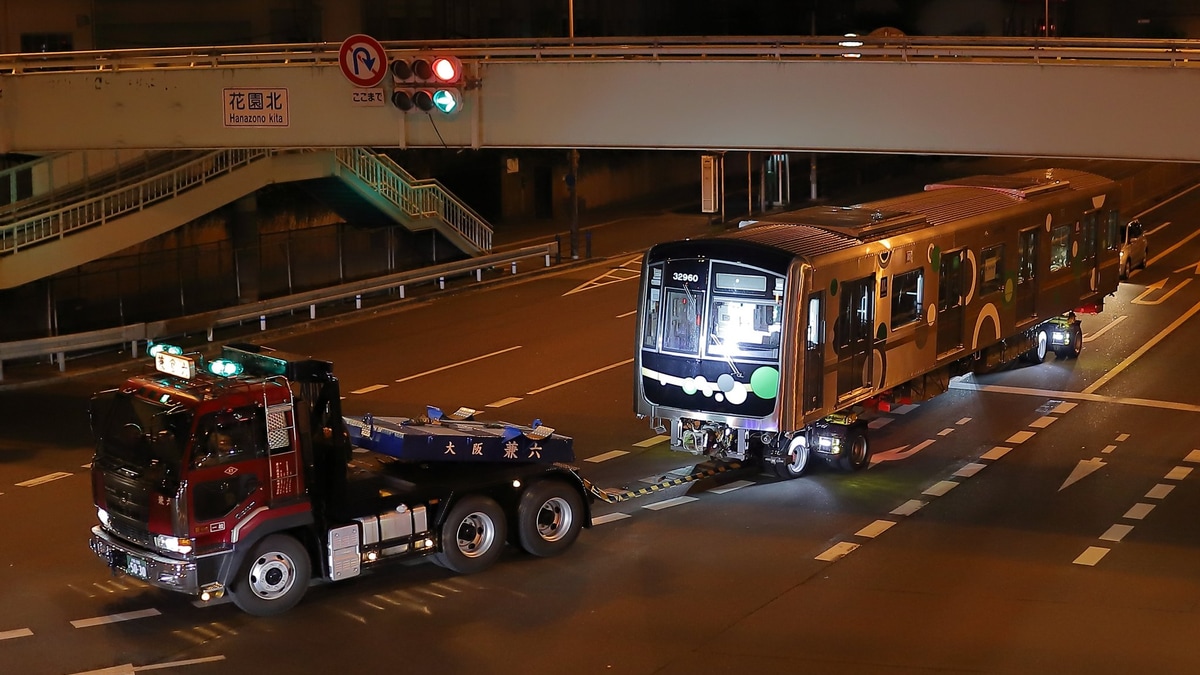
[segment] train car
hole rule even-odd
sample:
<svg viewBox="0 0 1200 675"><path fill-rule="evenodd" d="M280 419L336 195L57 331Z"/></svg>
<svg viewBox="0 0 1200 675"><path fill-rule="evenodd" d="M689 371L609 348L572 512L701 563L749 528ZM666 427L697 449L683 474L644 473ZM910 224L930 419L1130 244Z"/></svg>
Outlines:
<svg viewBox="0 0 1200 675"><path fill-rule="evenodd" d="M1119 283L1120 218L1117 183L1089 172L1050 168L999 176L983 175L928 185L923 192L846 207L816 206L790 213L786 222L749 222L721 236L656 244L644 256L639 302L635 378L635 412L671 437L674 449L728 458L762 460L784 477L801 476L816 457L850 471L867 467L871 456L863 412L872 402L921 401L948 389L950 377L995 366L1021 356L1039 363L1052 350L1061 358L1078 357L1083 337L1076 313L1096 313Z"/></svg>

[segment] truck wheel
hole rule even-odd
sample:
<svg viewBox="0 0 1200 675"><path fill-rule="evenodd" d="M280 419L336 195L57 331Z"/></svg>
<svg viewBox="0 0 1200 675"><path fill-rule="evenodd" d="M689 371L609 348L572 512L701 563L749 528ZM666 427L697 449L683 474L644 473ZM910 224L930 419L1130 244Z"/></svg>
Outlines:
<svg viewBox="0 0 1200 675"><path fill-rule="evenodd" d="M1070 344L1062 348L1060 356L1064 358L1077 358L1081 352L1083 344L1082 331L1080 324L1075 324L1071 326L1071 340Z"/></svg>
<svg viewBox="0 0 1200 675"><path fill-rule="evenodd" d="M489 497L478 495L470 495L459 500L451 509L441 528L441 551L433 556L435 563L459 574L469 574L481 571L493 564L501 553L506 536L506 526L504 513L497 503Z"/></svg>
<svg viewBox="0 0 1200 675"><path fill-rule="evenodd" d="M1045 359L1047 354L1049 339L1046 329L1039 329L1035 337L1035 346L1023 355L1027 361L1034 364L1041 364Z"/></svg>
<svg viewBox="0 0 1200 675"><path fill-rule="evenodd" d="M844 453L839 459L840 468L845 471L856 471L864 469L869 465L870 457L870 450L866 434L860 430L848 433L846 438L848 447Z"/></svg>
<svg viewBox="0 0 1200 675"><path fill-rule="evenodd" d="M790 439L785 456L785 461L775 465L776 471L781 478L788 479L798 478L806 473L809 467L810 452L805 437L801 434Z"/></svg>
<svg viewBox="0 0 1200 675"><path fill-rule="evenodd" d="M520 547L531 555L546 557L557 555L571 546L581 531L583 507L582 499L576 490L560 480L545 480L533 484L522 494L517 514L518 538Z"/></svg>
<svg viewBox="0 0 1200 675"><path fill-rule="evenodd" d="M230 588L234 603L243 611L255 616L270 616L282 613L292 608L299 602L306 591L310 580L311 566L308 552L295 538L285 535L270 535L257 544L244 563L235 583Z"/></svg>

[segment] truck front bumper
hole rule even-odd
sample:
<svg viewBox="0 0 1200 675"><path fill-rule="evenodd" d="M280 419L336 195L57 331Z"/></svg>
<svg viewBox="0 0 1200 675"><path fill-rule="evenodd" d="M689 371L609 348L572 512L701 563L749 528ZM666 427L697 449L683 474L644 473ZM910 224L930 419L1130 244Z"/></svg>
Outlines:
<svg viewBox="0 0 1200 675"><path fill-rule="evenodd" d="M130 544L113 536L99 526L94 526L89 544L92 551L100 558L105 561L113 572L127 575L139 579L159 588L196 595L201 591L198 579L196 562L169 558Z"/></svg>

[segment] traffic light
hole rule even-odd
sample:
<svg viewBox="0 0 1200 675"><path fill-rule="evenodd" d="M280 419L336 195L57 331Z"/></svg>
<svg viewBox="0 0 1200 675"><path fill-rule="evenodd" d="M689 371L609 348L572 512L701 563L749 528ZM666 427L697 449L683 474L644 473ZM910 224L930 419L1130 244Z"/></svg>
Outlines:
<svg viewBox="0 0 1200 675"><path fill-rule="evenodd" d="M393 104L402 111L416 110L425 112L434 111L449 115L457 112L462 105L463 64L457 57L445 55L400 58L392 61L389 67L393 78L394 88L391 98Z"/></svg>

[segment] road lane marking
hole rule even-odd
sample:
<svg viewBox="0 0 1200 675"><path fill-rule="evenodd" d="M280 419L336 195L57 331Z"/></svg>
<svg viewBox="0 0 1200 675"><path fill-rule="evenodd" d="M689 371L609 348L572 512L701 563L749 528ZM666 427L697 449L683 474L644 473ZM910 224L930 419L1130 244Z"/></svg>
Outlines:
<svg viewBox="0 0 1200 675"><path fill-rule="evenodd" d="M1011 448L1000 446L995 446L982 456L980 458L991 461L998 460L1011 451Z"/></svg>
<svg viewBox="0 0 1200 675"><path fill-rule="evenodd" d="M936 439L928 439L910 448L905 445L882 452L872 454L870 461L871 466L881 462L902 460L914 455L935 442Z"/></svg>
<svg viewBox="0 0 1200 675"><path fill-rule="evenodd" d="M138 666L131 664L126 664L90 671L76 673L75 675L133 675L137 673L155 670L175 668L221 661L225 661L225 656L220 655L206 657Z"/></svg>
<svg viewBox="0 0 1200 675"><path fill-rule="evenodd" d="M1073 561L1076 564L1090 566L1096 565L1111 549L1101 547L1089 546L1084 552Z"/></svg>
<svg viewBox="0 0 1200 675"><path fill-rule="evenodd" d="M70 621L71 625L76 628L84 628L98 626L161 615L158 609L150 608L151 609L141 610L85 619Z"/></svg>
<svg viewBox="0 0 1200 675"><path fill-rule="evenodd" d="M861 545L851 542L840 542L818 555L815 559L828 562L833 562L847 555L857 549Z"/></svg>
<svg viewBox="0 0 1200 675"><path fill-rule="evenodd" d="M1200 301L1169 325L1142 345L1125 359L1092 384L1083 390L1083 394L1092 394L1103 386L1155 346L1168 335L1177 329L1185 323L1200 310ZM1200 235L1199 230L1191 236Z"/></svg>
<svg viewBox="0 0 1200 675"><path fill-rule="evenodd" d="M670 437L665 435L660 435L635 443L634 442L634 447L645 448L654 446L670 440Z"/></svg>
<svg viewBox="0 0 1200 675"><path fill-rule="evenodd" d="M1191 467L1176 466L1163 477L1167 480L1181 480L1187 477L1192 471Z"/></svg>
<svg viewBox="0 0 1200 675"><path fill-rule="evenodd" d="M1115 440L1118 442L1122 442L1126 440L1130 437L1128 433L1122 433L1117 436Z"/></svg>
<svg viewBox="0 0 1200 675"><path fill-rule="evenodd" d="M620 450L614 450L609 452L587 458L584 461L595 463L599 463L625 455L630 454L626 451Z"/></svg>
<svg viewBox="0 0 1200 675"><path fill-rule="evenodd" d="M1053 409L1050 412L1054 414L1064 414L1068 412L1077 406L1077 404L1072 402L1061 402Z"/></svg>
<svg viewBox="0 0 1200 675"><path fill-rule="evenodd" d="M1146 498L1157 499L1162 499L1169 495L1175 486L1166 484L1159 483L1148 491L1145 496Z"/></svg>
<svg viewBox="0 0 1200 675"><path fill-rule="evenodd" d="M15 485L22 487L32 487L40 485L60 479L72 476L72 473L64 472L56 472L18 483Z"/></svg>
<svg viewBox="0 0 1200 675"><path fill-rule="evenodd" d="M987 466L986 464L972 462L965 465L953 474L953 476L967 478L972 477Z"/></svg>
<svg viewBox="0 0 1200 675"><path fill-rule="evenodd" d="M1102 453L1107 454L1108 454L1115 450L1117 446L1115 445L1110 445L1112 444L1105 446L1106 447L1101 450Z"/></svg>
<svg viewBox="0 0 1200 675"><path fill-rule="evenodd" d="M870 421L867 426L873 429L877 429L887 425L893 421L893 418L881 417Z"/></svg>
<svg viewBox="0 0 1200 675"><path fill-rule="evenodd" d="M376 384L356 390L349 392L356 395L364 394L379 390L384 389L388 387L388 385L382 384Z"/></svg>
<svg viewBox="0 0 1200 675"><path fill-rule="evenodd" d="M1032 422L1027 426L1041 429L1045 428L1054 423L1059 418L1048 416L1044 416Z"/></svg>
<svg viewBox="0 0 1200 675"><path fill-rule="evenodd" d="M710 489L708 492L715 494L724 494L755 484L754 482L746 480L737 480L726 485Z"/></svg>
<svg viewBox="0 0 1200 675"><path fill-rule="evenodd" d="M652 510L656 511L677 506L699 500L697 497L687 496L681 496L665 500L644 505L642 509Z"/></svg>
<svg viewBox="0 0 1200 675"><path fill-rule="evenodd" d="M24 637L28 637L33 635L33 631L27 628L21 628L23 629L9 630L11 631L0 632L0 641Z"/></svg>
<svg viewBox="0 0 1200 675"><path fill-rule="evenodd" d="M1098 538L1105 541L1120 542L1132 530L1134 526L1122 524L1114 524L1103 534Z"/></svg>
<svg viewBox="0 0 1200 675"><path fill-rule="evenodd" d="M527 396L535 395L585 378L600 373L616 368L630 364L634 361L633 357L625 360L602 367L577 376L560 381L544 387L526 393Z"/></svg>
<svg viewBox="0 0 1200 675"><path fill-rule="evenodd" d="M908 413L914 410L918 407L916 404L906 404L893 409L891 412L894 414L903 415Z"/></svg>
<svg viewBox="0 0 1200 675"><path fill-rule="evenodd" d="M1014 387L1003 385L981 385L952 379L948 388L979 392L1015 394L1029 396L1067 398L1083 401L1139 406L1186 412L1200 412L1200 405L1148 399L1127 397L1116 397L1087 393Z"/></svg>
<svg viewBox="0 0 1200 675"><path fill-rule="evenodd" d="M907 501L903 504L897 507L890 512L891 515L908 516L915 513L928 503L924 501L915 499L912 499Z"/></svg>
<svg viewBox="0 0 1200 675"><path fill-rule="evenodd" d="M396 383L400 383L471 363L502 354L522 348L520 345L499 350L486 354L443 366L412 375L395 380Z"/></svg>
<svg viewBox="0 0 1200 675"><path fill-rule="evenodd" d="M856 532L856 536L873 539L886 531L897 523L894 521L880 519Z"/></svg>
<svg viewBox="0 0 1200 675"><path fill-rule="evenodd" d="M1019 444L1023 443L1034 436L1036 432L1024 431L1020 431L1009 437L1005 442L1013 444Z"/></svg>
<svg viewBox="0 0 1200 675"><path fill-rule="evenodd" d="M1200 230L1198 230L1161 252L1157 255L1150 258L1146 261L1146 265L1148 266L1163 258L1182 246L1200 234ZM1187 266L1192 268L1192 265Z"/></svg>
<svg viewBox="0 0 1200 675"><path fill-rule="evenodd" d="M968 423L973 419L970 417L964 417L962 418L955 423L960 426Z"/></svg>
<svg viewBox="0 0 1200 675"><path fill-rule="evenodd" d="M1084 343L1090 342L1098 338L1108 331L1113 328L1127 318L1126 314L1117 317L1099 330L1084 337L1083 340Z"/></svg>
<svg viewBox="0 0 1200 675"><path fill-rule="evenodd" d="M1133 520L1143 520L1155 507L1155 505L1146 503L1139 502L1129 509L1122 517Z"/></svg>
<svg viewBox="0 0 1200 675"><path fill-rule="evenodd" d="M636 308L635 310L617 315L616 318L624 318L628 317L637 313L637 312Z"/></svg>
<svg viewBox="0 0 1200 675"><path fill-rule="evenodd" d="M503 407L508 405L523 400L519 397L508 397L488 404L484 407L492 408L496 408Z"/></svg>
<svg viewBox="0 0 1200 675"><path fill-rule="evenodd" d="M945 495L960 484L954 481L943 480L936 483L923 491L922 494L939 497Z"/></svg>
<svg viewBox="0 0 1200 675"><path fill-rule="evenodd" d="M1057 491L1061 491L1078 481L1105 466L1107 464L1100 458L1096 457L1089 460L1080 460L1064 482Z"/></svg>
<svg viewBox="0 0 1200 675"><path fill-rule="evenodd" d="M617 512L595 517L591 520L593 525L599 525L625 519L631 517L630 514Z"/></svg>
<svg viewBox="0 0 1200 675"><path fill-rule="evenodd" d="M945 428L938 433L939 436L948 436L956 430L953 428Z"/></svg>
<svg viewBox="0 0 1200 675"><path fill-rule="evenodd" d="M1200 463L1200 450L1194 449L1185 457L1183 461L1193 463Z"/></svg>

